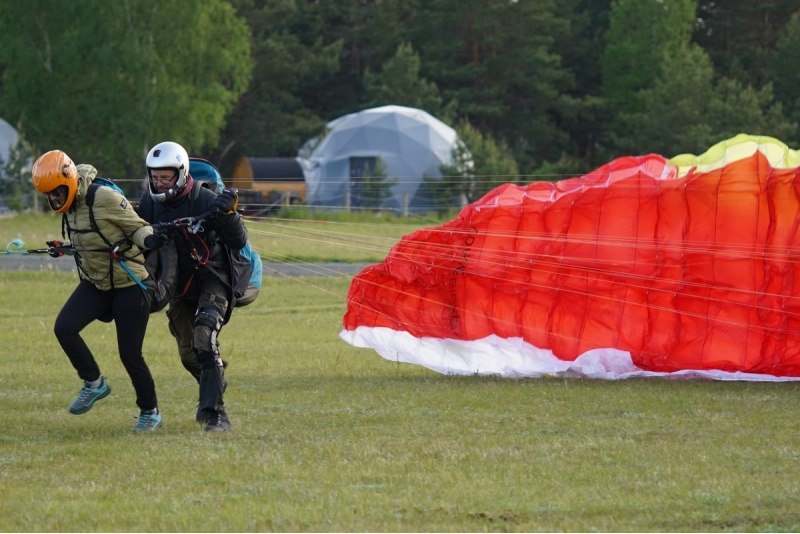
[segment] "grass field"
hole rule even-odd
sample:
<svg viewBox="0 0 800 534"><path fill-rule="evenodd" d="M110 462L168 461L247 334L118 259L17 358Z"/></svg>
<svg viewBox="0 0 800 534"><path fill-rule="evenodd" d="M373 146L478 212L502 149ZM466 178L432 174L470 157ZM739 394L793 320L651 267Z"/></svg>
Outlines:
<svg viewBox="0 0 800 534"><path fill-rule="evenodd" d="M209 532L278 531L315 532L444 531L792 532L800 530L800 384L649 380L597 381L570 379L505 380L483 377L447 377L419 367L385 361L371 351L351 347L338 339L349 278L266 279L262 294L252 306L239 309L221 335L222 351L230 363L227 402L234 427L228 434L207 434L194 421L197 386L180 364L162 314L152 315L144 350L155 376L165 425L156 433L141 435L130 432L137 414L132 387L118 359L112 325L92 324L84 333L114 391L86 415L72 416L66 411L81 385L51 332L54 318L76 283L75 273L0 271L0 345L5 355L0 368L0 530L10 532L74 531ZM34 222L23 234L26 239L40 231ZM391 236L378 236L376 243L390 242ZM377 243L364 248L377 255Z"/></svg>

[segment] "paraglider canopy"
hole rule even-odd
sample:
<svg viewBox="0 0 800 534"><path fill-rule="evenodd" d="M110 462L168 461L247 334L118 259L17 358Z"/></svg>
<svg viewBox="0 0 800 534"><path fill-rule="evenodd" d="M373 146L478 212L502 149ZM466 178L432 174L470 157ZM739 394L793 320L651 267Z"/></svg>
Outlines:
<svg viewBox="0 0 800 534"><path fill-rule="evenodd" d="M437 228L421 229L401 239L382 263L365 268L351 284L341 338L356 346L372 348L387 359L420 364L447 374L495 374L509 377L550 375L612 379L649 376L699 376L723 380L800 380L800 233L797 185L800 181L800 153L771 137L741 135L717 144L700 156L686 154L669 159L655 154L619 158L586 175L557 182L537 182L524 186L504 184L462 210L457 218Z"/></svg>

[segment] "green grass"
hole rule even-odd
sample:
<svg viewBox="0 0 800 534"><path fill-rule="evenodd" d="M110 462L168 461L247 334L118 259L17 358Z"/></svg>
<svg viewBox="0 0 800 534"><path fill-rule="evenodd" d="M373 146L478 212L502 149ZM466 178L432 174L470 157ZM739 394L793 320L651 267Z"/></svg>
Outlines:
<svg viewBox="0 0 800 534"><path fill-rule="evenodd" d="M404 235L418 229L419 225L401 221L379 221L368 223L360 221L347 222L299 220L268 219L248 220L247 224L250 240L265 261L288 262L377 262L383 260L392 246Z"/></svg>
<svg viewBox="0 0 800 534"><path fill-rule="evenodd" d="M237 309L221 336L223 354L230 362L226 400L234 427L230 433L208 435L193 421L198 387L180 363L163 314L152 315L144 350L156 381L165 425L156 434L133 434L137 412L132 388L117 355L113 325L91 324L84 333L114 391L86 415L72 416L66 411L81 385L51 331L55 317L76 283L76 273L0 271L0 343L4 356L0 374L0 531L53 531L230 532L256 531L337 532L611 531L624 532L800 531L800 384L654 380L600 381L569 379L504 380L490 377L447 377L417 366L388 362L370 350L353 348L338 338L349 279L329 277L293 279L266 278L261 297L249 307ZM56 217L0 219L0 233L27 240L56 238L61 224ZM372 231L381 244L400 228L382 224L347 227L332 234L354 234L364 243ZM294 238L284 236L286 251Z"/></svg>
<svg viewBox="0 0 800 534"><path fill-rule="evenodd" d="M114 391L82 417L66 412L80 384L52 334L53 319L75 284L75 274L1 272L0 287L6 303L0 312L0 345L3 349L0 425L0 515L4 531L778 531L800 530L799 385L791 384L728 383L704 381L631 380L616 382L556 379L522 380L442 376L416 366L387 362L369 350L356 349L337 339L348 279L317 278L283 281L269 278L259 301L237 311L221 336L225 357L230 360L227 402L235 429L229 433L208 435L193 420L197 392L193 379L181 368L162 314L153 315L144 349L156 379L165 426L153 435L131 433L137 413L132 388L117 357L112 325L92 324L84 333Z"/></svg>
<svg viewBox="0 0 800 534"><path fill-rule="evenodd" d="M61 214L45 213L47 214L26 214L0 217L0 250L5 250L5 245L14 239L22 239L26 248L32 249L45 247L45 240L61 239Z"/></svg>

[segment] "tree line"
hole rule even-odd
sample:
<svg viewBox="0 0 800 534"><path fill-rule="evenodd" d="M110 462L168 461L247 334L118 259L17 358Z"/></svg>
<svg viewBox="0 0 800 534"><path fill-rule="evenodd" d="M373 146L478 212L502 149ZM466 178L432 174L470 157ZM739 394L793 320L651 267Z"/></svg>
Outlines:
<svg viewBox="0 0 800 534"><path fill-rule="evenodd" d="M0 0L0 116L18 129L31 155L59 147L80 162L93 163L104 176L141 180L145 153L150 146L164 140L180 141L192 155L207 157L227 176L238 157L293 156L305 141L321 133L327 122L345 114L387 103L422 108L455 128L472 155L476 180L464 189L474 198L500 182L556 179L584 173L620 155L658 153L669 157L685 152L700 153L717 142L742 132L776 137L797 148L800 116L800 5L794 0L738 0L726 2L699 0L139 0L63 2L59 0Z"/></svg>

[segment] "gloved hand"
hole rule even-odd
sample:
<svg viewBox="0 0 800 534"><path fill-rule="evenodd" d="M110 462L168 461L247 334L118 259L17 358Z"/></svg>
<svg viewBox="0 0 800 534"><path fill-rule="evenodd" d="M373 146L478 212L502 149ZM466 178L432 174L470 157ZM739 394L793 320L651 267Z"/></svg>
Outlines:
<svg viewBox="0 0 800 534"><path fill-rule="evenodd" d="M63 243L57 240L51 241L45 241L48 246L48 253L50 257L57 258L63 256L64 252L55 249L63 246Z"/></svg>
<svg viewBox="0 0 800 534"><path fill-rule="evenodd" d="M157 232L147 236L144 240L144 244L147 249L154 250L159 249L165 246L168 240L168 236L163 233Z"/></svg>
<svg viewBox="0 0 800 534"><path fill-rule="evenodd" d="M213 203L213 208L220 212L227 214L235 211L238 206L238 190L234 188L232 189L225 189L217 196Z"/></svg>

